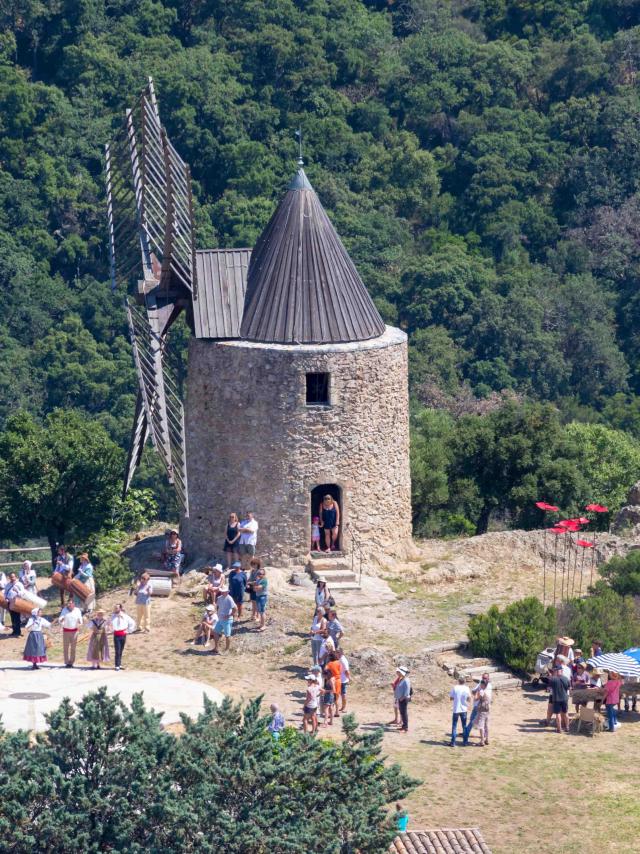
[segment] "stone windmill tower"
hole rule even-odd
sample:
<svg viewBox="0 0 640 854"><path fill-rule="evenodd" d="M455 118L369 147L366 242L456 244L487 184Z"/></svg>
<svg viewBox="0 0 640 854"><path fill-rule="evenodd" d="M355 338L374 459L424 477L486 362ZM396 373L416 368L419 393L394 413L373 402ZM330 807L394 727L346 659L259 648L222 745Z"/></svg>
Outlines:
<svg viewBox="0 0 640 854"><path fill-rule="evenodd" d="M129 113L126 135L106 150L115 276L119 256L118 237L132 227L142 248L143 278L131 283L144 310L128 305L140 391L125 482L128 487L148 432L159 450L183 506L183 536L189 553L207 557L221 549L228 512L253 510L259 522L258 552L271 563L300 564L309 553L312 515L317 515L322 496L330 493L341 507L340 547L347 555L355 550L366 562L402 554L410 545L411 527L406 334L385 325L302 168L296 173L254 249L194 250L188 168L179 160L180 188L173 189L174 162L168 157L163 191L156 191L159 168L146 151L148 130ZM184 309L191 329L185 411L167 374L167 332L177 313ZM114 180L132 188L136 219L116 221ZM142 95L142 116L155 116L157 138L178 158L159 122L151 87ZM164 217L155 230L165 237L145 254L151 231L145 224L151 201ZM126 157L115 176L113 148L133 150L128 178ZM190 253L191 262L176 269L175 251Z"/></svg>

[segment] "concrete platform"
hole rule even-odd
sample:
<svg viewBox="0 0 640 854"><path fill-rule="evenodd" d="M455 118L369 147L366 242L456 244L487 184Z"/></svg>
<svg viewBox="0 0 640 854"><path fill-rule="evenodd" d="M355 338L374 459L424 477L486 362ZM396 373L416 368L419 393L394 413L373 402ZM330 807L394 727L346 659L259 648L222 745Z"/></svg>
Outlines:
<svg viewBox="0 0 640 854"><path fill-rule="evenodd" d="M44 714L53 711L66 696L76 703L87 693L106 685L109 694L119 694L122 701L129 705L133 694L142 691L146 706L163 713L162 724L166 725L179 722L181 711L193 717L203 710L203 694L207 694L212 701L219 702L224 698L222 693L206 683L175 676L147 671L102 669L98 671L79 667L68 669L63 665L45 664L36 672L24 661L1 661L0 666L0 711L3 726L9 731L24 729L42 732L47 728Z"/></svg>

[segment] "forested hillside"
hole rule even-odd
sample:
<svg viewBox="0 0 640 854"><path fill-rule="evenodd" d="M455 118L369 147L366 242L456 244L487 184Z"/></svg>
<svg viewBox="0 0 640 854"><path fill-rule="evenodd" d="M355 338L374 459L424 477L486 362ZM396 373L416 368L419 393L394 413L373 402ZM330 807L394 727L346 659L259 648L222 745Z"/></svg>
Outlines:
<svg viewBox="0 0 640 854"><path fill-rule="evenodd" d="M163 122L194 175L200 246L252 246L295 166L294 128L302 127L307 172L387 321L407 329L411 344L411 387L416 409L416 479L416 519L424 531L446 526L446 519L479 521L485 498L472 466L492 429L521 430L529 417L548 419L552 473L527 479L526 501L541 487L563 491L567 502L582 500L593 484L569 479L570 462L598 441L562 429L570 420L601 422L607 442L630 442L640 435L639 283L640 181L640 2L634 0L399 0L389 3L342 0L7 0L0 12L0 419L21 406L40 418L57 407L75 408L101 423L120 445L126 446L137 389L121 303L109 290L101 150L128 103L150 73L155 79ZM497 427L481 415L482 441L458 415L493 410L502 399L512 399L522 420ZM506 501L507 483L491 508L518 511L526 500L522 492ZM141 482L160 483L157 467L148 461ZM420 405L435 405L451 414L421 415ZM567 462L566 473L558 472L558 455ZM554 403L554 411L525 404Z"/></svg>

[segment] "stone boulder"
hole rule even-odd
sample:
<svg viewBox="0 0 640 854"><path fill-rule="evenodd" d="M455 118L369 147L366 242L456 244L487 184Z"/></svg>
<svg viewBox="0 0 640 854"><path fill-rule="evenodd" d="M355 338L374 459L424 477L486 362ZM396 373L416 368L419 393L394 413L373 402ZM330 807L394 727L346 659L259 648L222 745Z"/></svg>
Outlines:
<svg viewBox="0 0 640 854"><path fill-rule="evenodd" d="M627 505L633 506L640 507L640 481L637 481L631 488L627 496Z"/></svg>

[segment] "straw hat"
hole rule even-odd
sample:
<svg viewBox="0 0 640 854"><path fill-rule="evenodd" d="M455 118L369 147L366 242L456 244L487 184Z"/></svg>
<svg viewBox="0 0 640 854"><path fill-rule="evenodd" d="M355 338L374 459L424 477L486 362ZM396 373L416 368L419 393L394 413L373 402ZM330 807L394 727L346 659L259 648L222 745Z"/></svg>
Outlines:
<svg viewBox="0 0 640 854"><path fill-rule="evenodd" d="M563 637L558 637L557 642L558 645L568 646L572 646L575 642L574 639L572 639L566 636L561 636Z"/></svg>
<svg viewBox="0 0 640 854"><path fill-rule="evenodd" d="M208 604L205 609L207 611L215 611L215 607L213 605L209 604Z"/></svg>

